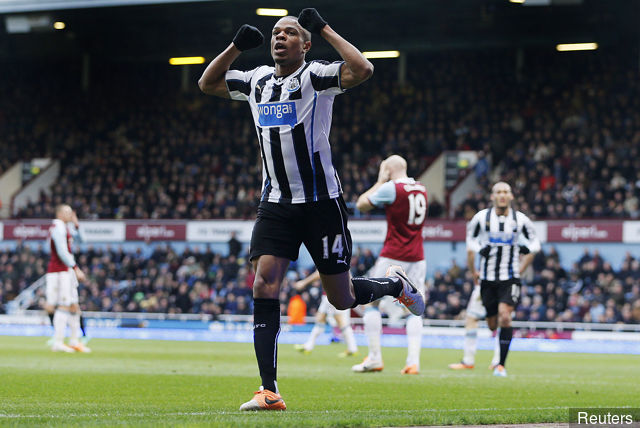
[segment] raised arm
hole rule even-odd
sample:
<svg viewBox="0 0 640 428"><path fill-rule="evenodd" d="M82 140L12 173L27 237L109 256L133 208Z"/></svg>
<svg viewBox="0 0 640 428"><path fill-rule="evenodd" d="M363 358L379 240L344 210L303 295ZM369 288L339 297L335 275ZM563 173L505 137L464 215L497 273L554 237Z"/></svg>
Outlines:
<svg viewBox="0 0 640 428"><path fill-rule="evenodd" d="M245 24L238 31L231 44L208 65L198 82L199 88L206 94L213 95L224 98L230 98L229 92L225 80L225 74L229 70L231 65L243 51L260 46L264 41L264 37L258 29L249 25Z"/></svg>
<svg viewBox="0 0 640 428"><path fill-rule="evenodd" d="M379 170L379 174L377 182L368 190L359 196L356 204L356 208L361 212L365 213L373 209L374 207L369 198L373 194L379 190L381 186L389 180L389 172L385 165L385 161L382 161Z"/></svg>
<svg viewBox="0 0 640 428"><path fill-rule="evenodd" d="M76 242L81 243L85 242L85 238L84 235L80 229L79 221L77 215L77 214L74 210L72 214L71 224L68 224L68 230L71 235Z"/></svg>
<svg viewBox="0 0 640 428"><path fill-rule="evenodd" d="M225 75L234 61L242 53L239 51L232 42L226 49L215 58L207 67L198 82L198 86L203 93L224 98L230 98L225 80Z"/></svg>
<svg viewBox="0 0 640 428"><path fill-rule="evenodd" d="M319 34L333 46L345 62L344 66L341 69L340 79L342 88L346 89L354 87L370 78L374 70L373 64L368 60L364 56L358 49L333 30L314 8L307 8L302 10L298 18L299 24L306 29L315 34Z"/></svg>

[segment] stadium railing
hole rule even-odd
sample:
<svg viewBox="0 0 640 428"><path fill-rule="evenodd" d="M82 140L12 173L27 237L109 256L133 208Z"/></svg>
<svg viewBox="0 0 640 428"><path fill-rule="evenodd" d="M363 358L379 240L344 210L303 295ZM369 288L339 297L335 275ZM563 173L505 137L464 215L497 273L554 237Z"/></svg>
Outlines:
<svg viewBox="0 0 640 428"><path fill-rule="evenodd" d="M181 314L159 313L121 312L96 312L86 311L82 314L89 323L104 320L168 321L208 323L215 322L242 323L252 323L252 315L237 315L225 314L214 317L209 314ZM576 331L609 332L640 332L640 324L598 323L563 322L529 321L512 321L514 328L531 330ZM43 310L21 310L9 315L0 315L0 324L18 323L23 324L46 324L50 323ZM424 319L423 323L425 327L453 329L463 329L465 320L452 320ZM362 325L362 318L353 317L351 320L354 325ZM305 324L313 324L316 319L308 315L305 319ZM288 324L288 317L283 315L281 319L282 324ZM487 323L481 320L478 325L484 329ZM383 325L391 325L388 319L383 318Z"/></svg>

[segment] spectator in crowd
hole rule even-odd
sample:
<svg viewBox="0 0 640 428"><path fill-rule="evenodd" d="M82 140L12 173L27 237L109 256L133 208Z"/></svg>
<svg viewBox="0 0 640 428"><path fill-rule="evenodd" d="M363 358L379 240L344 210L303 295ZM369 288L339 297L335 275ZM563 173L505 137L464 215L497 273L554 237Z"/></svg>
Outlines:
<svg viewBox="0 0 640 428"><path fill-rule="evenodd" d="M233 255L234 257L238 258L242 249L242 245L238 239L237 240L237 235L235 231L231 231L230 238L228 242L229 251L229 255Z"/></svg>

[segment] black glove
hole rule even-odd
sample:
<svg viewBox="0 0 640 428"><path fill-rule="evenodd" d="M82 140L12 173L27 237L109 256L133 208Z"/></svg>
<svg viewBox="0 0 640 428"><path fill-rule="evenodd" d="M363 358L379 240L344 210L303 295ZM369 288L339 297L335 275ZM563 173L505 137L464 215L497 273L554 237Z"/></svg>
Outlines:
<svg viewBox="0 0 640 428"><path fill-rule="evenodd" d="M479 251L479 253L482 257L487 258L489 255L491 250L491 246L487 245Z"/></svg>
<svg viewBox="0 0 640 428"><path fill-rule="evenodd" d="M530 253L530 249L526 246L525 245L521 245L520 244L519 249L520 254L521 254L525 255Z"/></svg>
<svg viewBox="0 0 640 428"><path fill-rule="evenodd" d="M239 28L234 38L233 42L237 49L244 51L258 47L264 43L264 37L262 33L255 27L245 24Z"/></svg>
<svg viewBox="0 0 640 428"><path fill-rule="evenodd" d="M315 8L304 8L301 12L298 18L298 23L304 28L312 33L316 34L320 34L322 29L328 24L319 14Z"/></svg>

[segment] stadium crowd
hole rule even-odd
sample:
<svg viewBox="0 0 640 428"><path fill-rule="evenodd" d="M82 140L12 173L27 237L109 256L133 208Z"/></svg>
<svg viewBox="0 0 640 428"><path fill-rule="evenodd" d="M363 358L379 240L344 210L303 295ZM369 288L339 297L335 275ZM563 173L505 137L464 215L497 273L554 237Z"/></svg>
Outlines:
<svg viewBox="0 0 640 428"><path fill-rule="evenodd" d="M376 76L348 96L336 98L332 137L333 153L348 204L374 183L381 158L396 152L409 160L409 175L419 175L442 150L481 150L492 156L494 168L478 169L482 190L455 209L456 217L465 217L483 206L489 170L513 184L519 207L534 218L614 217L637 217L640 213L640 160L637 155L640 138L640 87L636 65L610 53L565 56L528 53L524 69L514 69L511 53L499 51L479 53L433 53L418 59L411 56L404 85L400 85L395 62L376 62ZM51 191L19 212L18 217L49 217L56 203L68 201L82 218L253 218L261 186L261 165L247 106L242 103L227 103L198 93L195 86L186 92L179 91L177 70L155 66L102 64L95 68L89 92L82 92L73 76L79 70L56 70L45 77L29 69L14 72L0 84L0 124L7 125L0 146L1 170L20 158L51 156L62 161L63 173ZM440 201L430 200L429 216L438 217L445 213Z"/></svg>
<svg viewBox="0 0 640 428"><path fill-rule="evenodd" d="M482 188L455 209L455 217L466 218L485 206L488 183L499 176L513 185L518 208L535 218L636 218L640 216L640 87L637 65L611 53L564 56L528 53L525 68L514 69L512 56L498 51L481 53L434 53L410 60L404 85L399 83L395 62L377 62L375 77L346 97L336 99L332 134L333 156L349 203L376 181L380 159L393 152L408 159L410 175L418 176L443 150L477 150L491 155L493 168L475 168ZM112 218L254 218L261 182L261 165L247 106L242 103L224 103L199 93L195 87L179 91L180 71L155 65L97 64L92 68L92 83L86 93L78 86L78 65L64 65L44 71L33 65L7 70L0 84L0 175L16 161L48 156L61 161L62 173L49 194L45 194L18 213L17 218L51 218L55 204L69 202L81 219ZM78 256L91 280L80 289L85 310L197 313L250 313L252 272L243 255L227 257L193 249L177 255L170 247L158 247L151 257L119 250L90 249ZM629 256L618 272L598 254L586 254L565 272L554 252L536 258L516 319L640 323L640 261ZM47 254L21 245L17 251L0 251L0 300L3 304L44 274ZM453 264L447 272L438 272L432 280L427 314L428 318L461 318L472 286L464 268ZM354 274L364 274L376 257L369 251L359 250L353 260ZM321 293L315 287L301 294L312 314ZM289 285L299 274L292 271L283 288L283 312L292 293ZM432 199L428 215L439 218L447 211Z"/></svg>
<svg viewBox="0 0 640 428"><path fill-rule="evenodd" d="M557 64L539 63L526 72L531 78L526 91L518 94L525 100L519 108L511 107L511 115L503 117L504 128L502 134L509 143L503 147L492 146L494 158L499 160L494 165L494 175L512 184L518 207L533 218L640 218L640 156L640 87L637 68L624 67L618 62L604 64L592 63L582 70L580 61L570 64L557 57ZM486 193L483 189L468 196L467 200L455 208L455 218L467 218L487 205ZM563 71L559 73L542 73L548 67ZM487 176L483 175L485 187Z"/></svg>
<svg viewBox="0 0 640 428"><path fill-rule="evenodd" d="M180 255L170 247L160 245L149 256L140 249L131 253L118 249L99 249L89 247L78 255L78 263L88 275L89 280L79 288L81 306L84 311L184 313L207 314L217 317L222 314L251 314L253 272L243 253L224 257L208 249L188 248ZM617 272L597 251L587 251L567 271L561 267L558 254L552 246L546 253L539 253L526 276L522 299L516 313L516 320L622 323L640 323L640 260L628 255ZM432 319L462 319L472 288L472 281L466 270L454 262L447 271L439 271L430 279L426 317ZM26 287L45 274L48 257L42 248L34 250L22 245L15 251L0 250L0 308ZM283 285L281 295L281 313L286 315L289 299L298 294L291 285L295 280L310 273L305 267L292 264ZM376 256L368 249L356 248L352 263L353 275L362 275L373 265ZM307 315L314 315L322 294L319 287L314 286L299 294L308 308ZM42 288L33 304L33 310L41 307L44 296Z"/></svg>

